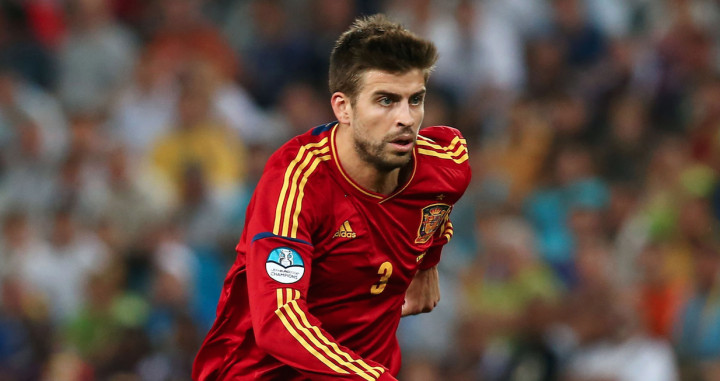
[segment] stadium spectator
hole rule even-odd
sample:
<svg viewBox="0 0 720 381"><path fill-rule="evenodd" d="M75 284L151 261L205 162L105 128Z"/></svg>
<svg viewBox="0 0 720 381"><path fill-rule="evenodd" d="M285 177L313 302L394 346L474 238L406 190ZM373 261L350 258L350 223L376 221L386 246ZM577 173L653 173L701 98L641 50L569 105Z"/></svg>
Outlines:
<svg viewBox="0 0 720 381"><path fill-rule="evenodd" d="M69 2L68 32L57 53L59 69L58 95L64 107L72 113L88 113L107 112L121 87L131 76L133 66L137 56L137 43L134 36L126 27L115 20L107 0L73 0Z"/></svg>

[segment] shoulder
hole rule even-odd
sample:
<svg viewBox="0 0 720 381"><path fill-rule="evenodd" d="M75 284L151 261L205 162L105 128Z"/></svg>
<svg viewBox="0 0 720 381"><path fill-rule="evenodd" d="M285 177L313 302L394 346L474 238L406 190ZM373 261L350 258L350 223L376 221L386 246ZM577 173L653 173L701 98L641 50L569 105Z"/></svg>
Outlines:
<svg viewBox="0 0 720 381"><path fill-rule="evenodd" d="M331 158L329 135L315 134L311 131L293 138L281 147L271 156L255 189L251 203L252 210L256 217L255 224L264 224L263 231L271 231L275 234L292 238L304 237L308 240L312 227L320 223L326 211L322 207L326 204L329 188L333 183L328 174L328 163Z"/></svg>
<svg viewBox="0 0 720 381"><path fill-rule="evenodd" d="M419 169L423 176L438 179L444 179L448 184L452 184L459 190L464 190L470 182L471 174L466 140L457 129L445 126L434 126L421 129L417 141L417 156Z"/></svg>
<svg viewBox="0 0 720 381"><path fill-rule="evenodd" d="M284 171L291 166L294 168L301 166L304 168L317 167L321 163L331 159L331 149L330 132L335 123L333 122L315 127L303 134L297 136L292 139L279 148L269 159L266 168L265 172L271 172L279 170Z"/></svg>
<svg viewBox="0 0 720 381"><path fill-rule="evenodd" d="M435 126L422 129L418 135L417 144L417 153L422 157L428 157L437 164L447 166L461 168L469 166L468 161L469 158L466 140L458 130L454 128L445 126Z"/></svg>
<svg viewBox="0 0 720 381"><path fill-rule="evenodd" d="M318 126L301 135L295 137L286 143L273 153L266 164L261 180L261 184L282 187L302 186L315 187L317 183L325 183L324 178L327 171L327 164L332 158L331 154L330 129L321 133L314 133Z"/></svg>

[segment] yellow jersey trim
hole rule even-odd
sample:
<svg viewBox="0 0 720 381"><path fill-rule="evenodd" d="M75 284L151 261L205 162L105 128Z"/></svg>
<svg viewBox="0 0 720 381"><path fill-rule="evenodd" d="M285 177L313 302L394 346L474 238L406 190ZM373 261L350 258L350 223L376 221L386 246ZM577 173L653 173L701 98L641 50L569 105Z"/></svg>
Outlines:
<svg viewBox="0 0 720 381"><path fill-rule="evenodd" d="M296 302L300 297L299 290L289 289L277 289L278 307L276 314L294 338L313 355L335 372L343 374L349 374L342 366L368 381L375 381L385 370L380 367L371 367L361 359L356 360L339 348L337 344L327 339L317 327L309 323L305 314Z"/></svg>
<svg viewBox="0 0 720 381"><path fill-rule="evenodd" d="M327 136L318 142L304 145L300 147L296 156L288 166L284 174L283 183L276 207L273 234L284 236L297 239L298 217L301 211L304 194L304 188L310 175L314 172L318 164L322 161L330 160L331 156L327 154L330 150Z"/></svg>
<svg viewBox="0 0 720 381"><path fill-rule="evenodd" d="M429 139L419 135L417 141L418 149L418 153L425 155L451 160L459 164L460 164L468 160L468 152L465 138L464 140L456 136L448 146L442 146Z"/></svg>

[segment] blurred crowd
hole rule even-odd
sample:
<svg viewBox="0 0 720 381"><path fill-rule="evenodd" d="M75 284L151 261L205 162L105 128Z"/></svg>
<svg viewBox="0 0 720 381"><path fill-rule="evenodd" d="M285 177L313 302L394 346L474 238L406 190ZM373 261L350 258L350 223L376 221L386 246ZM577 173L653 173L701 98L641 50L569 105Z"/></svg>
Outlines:
<svg viewBox="0 0 720 381"><path fill-rule="evenodd" d="M720 381L720 182L720 0L4 0L0 2L0 380L113 381L188 380L194 354L213 320L220 289L243 225L245 208L269 155L289 138L332 119L326 82L329 53L335 40L358 15L382 12L437 44L441 58L430 80L424 125L448 124L462 130L471 151L473 182L454 212L455 239L445 248L440 268L442 301L434 313L402 319L399 335L405 357L401 380L572 381Z"/></svg>

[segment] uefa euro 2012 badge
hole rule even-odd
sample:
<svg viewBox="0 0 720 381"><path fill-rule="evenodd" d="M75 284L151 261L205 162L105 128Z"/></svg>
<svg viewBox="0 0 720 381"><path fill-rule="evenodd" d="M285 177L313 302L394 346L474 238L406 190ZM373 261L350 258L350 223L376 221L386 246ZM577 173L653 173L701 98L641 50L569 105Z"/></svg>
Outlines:
<svg viewBox="0 0 720 381"><path fill-rule="evenodd" d="M266 262L266 270L270 278L280 283L287 284L295 283L301 279L305 271L304 263L298 252L288 247L280 247L271 251Z"/></svg>

